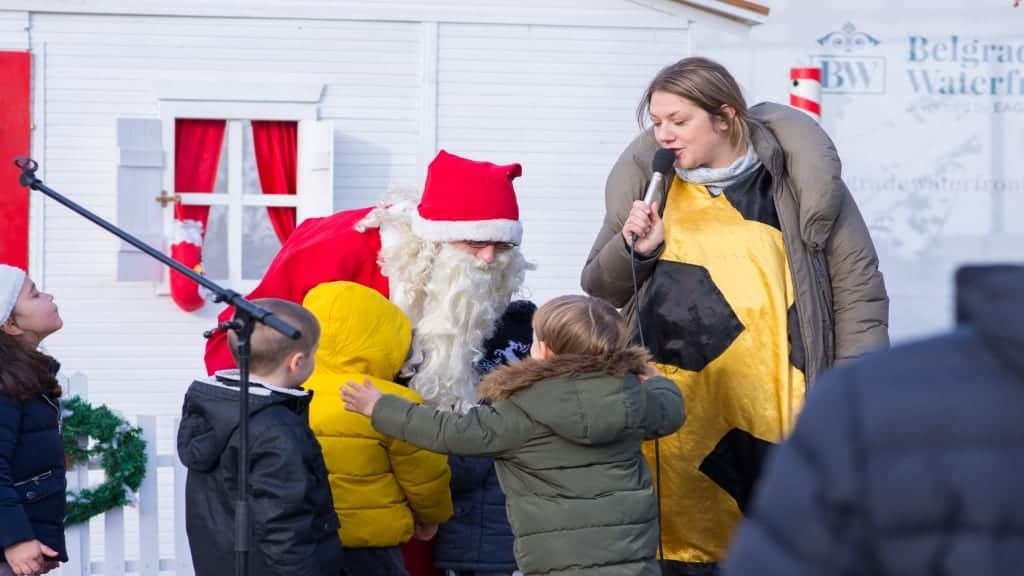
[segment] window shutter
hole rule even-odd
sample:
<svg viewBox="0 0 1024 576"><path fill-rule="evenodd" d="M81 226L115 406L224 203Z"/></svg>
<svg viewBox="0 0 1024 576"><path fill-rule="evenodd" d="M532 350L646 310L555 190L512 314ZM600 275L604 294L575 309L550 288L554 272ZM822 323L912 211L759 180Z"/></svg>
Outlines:
<svg viewBox="0 0 1024 576"><path fill-rule="evenodd" d="M328 216L334 212L333 170L334 166L334 135L333 122L320 120L305 120L298 123L298 155L297 194L299 203L297 209L297 224L310 217Z"/></svg>
<svg viewBox="0 0 1024 576"><path fill-rule="evenodd" d="M161 121L157 119L120 118L117 125L119 156L117 191L118 196L117 225L137 238L159 250L164 250L163 218L161 204L156 201L161 194L164 163L161 136ZM162 264L123 240L118 253L118 281L152 281L157 282L162 280Z"/></svg>

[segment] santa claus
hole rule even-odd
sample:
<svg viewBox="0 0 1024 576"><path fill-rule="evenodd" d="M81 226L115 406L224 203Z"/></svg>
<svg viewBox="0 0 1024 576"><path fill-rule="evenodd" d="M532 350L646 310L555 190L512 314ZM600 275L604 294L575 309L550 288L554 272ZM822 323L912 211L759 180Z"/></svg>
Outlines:
<svg viewBox="0 0 1024 576"><path fill-rule="evenodd" d="M513 182L522 173L520 164L500 165L467 159L441 151L429 165L423 191L395 190L376 206L304 221L286 241L249 299L275 297L301 303L308 292L320 283L347 280L373 288L397 304L410 318L414 327L413 347L400 376L431 405L461 411L476 403L475 384L489 363L503 361L490 357L512 343L528 351L530 342L496 343L495 328L501 324L503 332L529 332L529 316L521 313L502 318L514 294L521 286L529 266L518 248L523 234ZM410 576L434 574L430 543L414 539L402 547ZM235 367L226 343L226 333L218 332L207 342L206 365L209 372ZM234 310L228 307L218 319L228 321Z"/></svg>
<svg viewBox="0 0 1024 576"><path fill-rule="evenodd" d="M513 182L522 172L520 164L500 165L466 159L442 150L429 165L422 196L411 191L394 191L376 207L353 210L303 222L287 240L248 299L274 297L301 303L309 290L321 283L346 280L372 287L393 301L410 317L414 327L414 345L403 372L410 384L432 406L462 410L476 402L477 364L483 353L483 345L520 285L529 266L519 250L522 230ZM222 332L208 340L205 365L210 373L234 366ZM219 316L222 321L229 319L234 311L230 307Z"/></svg>

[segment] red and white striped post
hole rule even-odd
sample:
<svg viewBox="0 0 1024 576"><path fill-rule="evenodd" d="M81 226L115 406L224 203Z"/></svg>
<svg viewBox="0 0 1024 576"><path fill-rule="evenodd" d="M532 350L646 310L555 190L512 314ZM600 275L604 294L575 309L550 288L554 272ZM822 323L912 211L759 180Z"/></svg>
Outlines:
<svg viewBox="0 0 1024 576"><path fill-rule="evenodd" d="M790 105L805 112L820 122L821 118L821 67L793 67L790 71L790 77L792 84L790 95Z"/></svg>

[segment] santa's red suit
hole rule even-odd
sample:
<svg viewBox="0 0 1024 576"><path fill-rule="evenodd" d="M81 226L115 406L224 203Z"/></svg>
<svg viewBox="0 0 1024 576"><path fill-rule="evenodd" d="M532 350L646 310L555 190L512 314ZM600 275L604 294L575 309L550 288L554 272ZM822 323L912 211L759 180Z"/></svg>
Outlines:
<svg viewBox="0 0 1024 576"><path fill-rule="evenodd" d="M250 300L260 298L280 298L301 304L307 292L321 283L337 281L352 281L374 289L386 297L390 294L388 280L381 273L376 257L381 248L380 230L374 227L359 233L354 226L369 214L371 207L338 213L327 217L305 220L293 233L273 260L260 284L246 298ZM208 373L236 366L227 345L226 332L219 331L208 340L205 360ZM235 310L229 307L220 314L219 319L222 323L231 318Z"/></svg>
<svg viewBox="0 0 1024 576"><path fill-rule="evenodd" d="M517 164L503 166L461 158L441 150L429 166L422 196L412 218L412 229L419 238L438 241L482 241L520 244L522 231L512 180L521 175L521 167ZM270 265L260 284L245 298L280 298L301 304L309 291L323 282L352 281L377 290L386 297L390 297L389 279L382 274L378 259L382 246L380 227L357 227L375 208L362 208L304 221L288 239ZM413 539L402 548L410 576L434 576L440 572L433 569L431 543ZM218 331L207 342L205 361L209 374L236 366L227 344L226 332ZM218 317L223 323L232 317L235 309L228 307Z"/></svg>

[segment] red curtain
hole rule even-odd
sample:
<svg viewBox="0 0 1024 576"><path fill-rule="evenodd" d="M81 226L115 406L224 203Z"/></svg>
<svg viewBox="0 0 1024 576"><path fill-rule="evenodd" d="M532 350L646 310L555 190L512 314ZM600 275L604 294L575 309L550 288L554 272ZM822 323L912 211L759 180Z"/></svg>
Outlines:
<svg viewBox="0 0 1024 576"><path fill-rule="evenodd" d="M295 195L297 191L297 123L285 121L252 121L252 126L257 169L263 194L276 194ZM279 240L284 243L296 227L296 212L295 208L275 207L267 207L269 218Z"/></svg>
<svg viewBox="0 0 1024 576"><path fill-rule="evenodd" d="M213 191L216 180L226 124L225 120L189 119L177 119L175 127L175 192L190 193L209 193ZM202 245L210 208L206 206L192 206L175 204L174 213L176 229L171 247L171 256L188 267L201 271ZM203 306L204 302L198 291L198 285L182 275L172 270L170 276L171 297L184 310L193 311Z"/></svg>
<svg viewBox="0 0 1024 576"><path fill-rule="evenodd" d="M186 119L177 119L175 129L175 191L185 193L209 193L213 191L216 179L226 126L226 120ZM175 204L175 218L179 220L197 220L205 226L209 211L209 206L190 206Z"/></svg>

